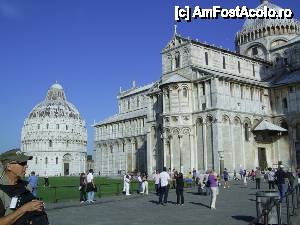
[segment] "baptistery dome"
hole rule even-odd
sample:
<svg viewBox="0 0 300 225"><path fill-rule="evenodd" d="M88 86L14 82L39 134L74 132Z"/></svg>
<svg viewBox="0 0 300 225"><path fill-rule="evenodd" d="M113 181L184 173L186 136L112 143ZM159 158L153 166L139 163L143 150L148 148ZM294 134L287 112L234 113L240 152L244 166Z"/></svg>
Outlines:
<svg viewBox="0 0 300 225"><path fill-rule="evenodd" d="M84 119L82 120L79 112L74 105L67 101L65 95L64 91L61 85L55 82L50 88L44 101L36 105L25 120L23 125L21 137L22 145L21 150L34 157L29 163L28 173L34 171L41 176L48 175L75 175L85 171L87 148L87 132Z"/></svg>

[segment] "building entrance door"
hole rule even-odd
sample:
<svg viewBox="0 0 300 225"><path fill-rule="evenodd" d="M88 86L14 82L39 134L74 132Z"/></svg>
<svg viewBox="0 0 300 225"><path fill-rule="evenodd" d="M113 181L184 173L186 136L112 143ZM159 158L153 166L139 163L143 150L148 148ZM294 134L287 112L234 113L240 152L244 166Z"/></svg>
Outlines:
<svg viewBox="0 0 300 225"><path fill-rule="evenodd" d="M258 164L261 170L262 169L267 169L265 168L267 165L266 149L264 148L258 148Z"/></svg>
<svg viewBox="0 0 300 225"><path fill-rule="evenodd" d="M69 174L69 163L64 163L64 176L68 176Z"/></svg>

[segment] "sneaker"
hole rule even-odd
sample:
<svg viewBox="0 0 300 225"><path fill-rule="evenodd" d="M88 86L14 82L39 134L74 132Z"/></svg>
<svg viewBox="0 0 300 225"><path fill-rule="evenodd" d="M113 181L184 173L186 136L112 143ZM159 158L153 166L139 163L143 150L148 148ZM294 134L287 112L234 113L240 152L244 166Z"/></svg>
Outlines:
<svg viewBox="0 0 300 225"><path fill-rule="evenodd" d="M215 207L211 207L211 210L215 210L216 208Z"/></svg>
<svg viewBox="0 0 300 225"><path fill-rule="evenodd" d="M79 202L82 204L86 202L84 201Z"/></svg>

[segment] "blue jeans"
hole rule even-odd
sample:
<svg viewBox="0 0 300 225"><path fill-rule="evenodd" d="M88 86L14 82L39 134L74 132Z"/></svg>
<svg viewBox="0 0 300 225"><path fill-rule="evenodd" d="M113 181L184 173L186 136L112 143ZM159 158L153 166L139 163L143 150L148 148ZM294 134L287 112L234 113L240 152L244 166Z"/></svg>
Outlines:
<svg viewBox="0 0 300 225"><path fill-rule="evenodd" d="M282 202L284 200L284 196L287 190L286 184L278 184L278 188L280 195L280 201Z"/></svg>
<svg viewBox="0 0 300 225"><path fill-rule="evenodd" d="M94 201L94 192L92 191L90 192L88 192L88 202L90 202Z"/></svg>
<svg viewBox="0 0 300 225"><path fill-rule="evenodd" d="M37 197L37 188L32 188L32 193L34 197Z"/></svg>

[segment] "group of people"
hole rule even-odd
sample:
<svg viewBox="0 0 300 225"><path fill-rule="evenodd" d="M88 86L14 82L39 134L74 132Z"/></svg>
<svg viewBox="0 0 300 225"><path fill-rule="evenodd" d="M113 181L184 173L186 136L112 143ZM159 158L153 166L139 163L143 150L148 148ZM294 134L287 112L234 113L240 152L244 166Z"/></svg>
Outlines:
<svg viewBox="0 0 300 225"><path fill-rule="evenodd" d="M254 170L248 171L241 169L240 172L241 180L243 180L245 185L247 185L247 180L253 181L254 182L255 180L256 188L258 191L261 187L261 183L263 179L267 182L268 182L268 186L269 190L271 190L275 191L277 186L277 188L279 192L281 201L283 200L286 192L294 188L295 180L297 179L298 184L300 184L300 169L298 169L294 174L291 169L285 169L284 165L280 164L277 168L269 168L265 171L263 171L258 167Z"/></svg>
<svg viewBox="0 0 300 225"><path fill-rule="evenodd" d="M148 175L145 173L142 174L138 173L139 174L135 177L129 173L125 174L124 173L123 180L123 193L126 195L131 195L130 190L130 185L132 181L137 180L138 182L138 186L137 193L141 194L145 194L148 195L149 191L148 179Z"/></svg>
<svg viewBox="0 0 300 225"><path fill-rule="evenodd" d="M173 170L170 174L170 169L167 173L166 167L164 167L162 172L156 171L153 177L155 184L156 194L159 198L158 204L165 205L167 204L168 198L169 189L172 187L176 189L176 199L177 197L176 205L184 205L184 183L187 183L188 187L192 186L193 180L201 188L208 190L211 194L211 198L210 209L216 209L216 200L219 193L219 186L218 177L217 173L210 169L207 173L203 174L201 173L197 175L196 170L194 170L188 174L186 178L184 178L183 173Z"/></svg>
<svg viewBox="0 0 300 225"><path fill-rule="evenodd" d="M94 198L94 194L97 190L94 180L93 169L90 169L87 175L84 173L82 173L81 172L79 184L80 183L79 187L80 195L80 202L83 203L87 202L88 203L92 203L95 201ZM86 195L87 193L87 197Z"/></svg>

